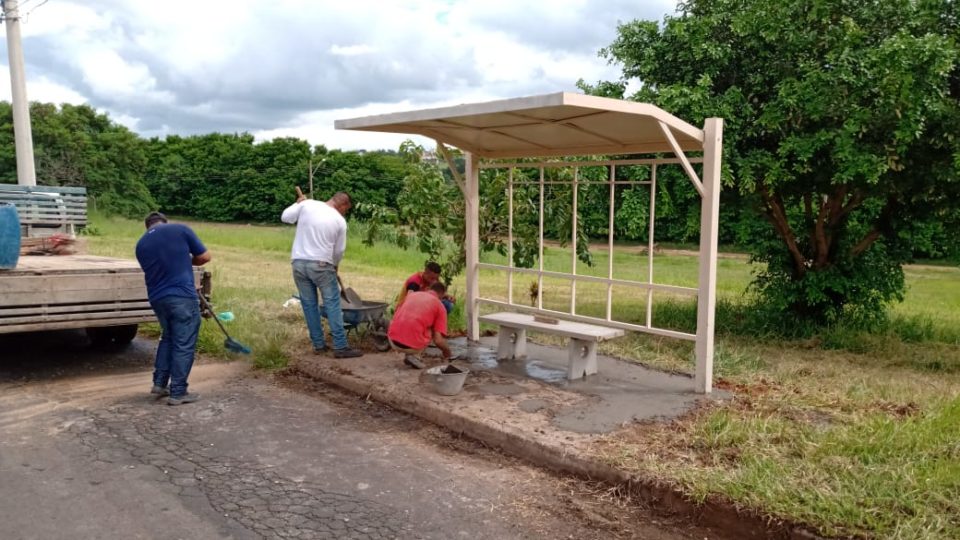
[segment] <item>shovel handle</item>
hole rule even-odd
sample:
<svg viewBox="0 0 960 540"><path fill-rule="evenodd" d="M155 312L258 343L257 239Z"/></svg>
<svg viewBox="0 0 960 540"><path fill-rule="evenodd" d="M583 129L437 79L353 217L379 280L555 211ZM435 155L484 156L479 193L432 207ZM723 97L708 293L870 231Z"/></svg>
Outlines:
<svg viewBox="0 0 960 540"><path fill-rule="evenodd" d="M216 323L224 334L225 336L230 337L226 329L213 310L212 307L206 299L201 293L199 297L201 304L205 310L209 312Z"/></svg>

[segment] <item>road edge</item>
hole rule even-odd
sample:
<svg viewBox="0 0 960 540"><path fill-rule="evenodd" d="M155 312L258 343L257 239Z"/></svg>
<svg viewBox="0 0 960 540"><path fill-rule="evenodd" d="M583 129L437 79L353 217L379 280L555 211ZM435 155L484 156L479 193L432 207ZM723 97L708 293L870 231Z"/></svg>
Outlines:
<svg viewBox="0 0 960 540"><path fill-rule="evenodd" d="M673 516L683 516L700 525L719 531L733 539L826 540L806 526L788 522L739 507L733 503L720 497L709 497L702 504L692 500L677 488L658 481L631 474L594 459L511 432L492 422L484 422L460 415L399 386L371 382L342 369L314 362L295 362L291 367L306 376L378 402L430 422L456 434L474 439L487 446L553 471L622 488L657 512Z"/></svg>

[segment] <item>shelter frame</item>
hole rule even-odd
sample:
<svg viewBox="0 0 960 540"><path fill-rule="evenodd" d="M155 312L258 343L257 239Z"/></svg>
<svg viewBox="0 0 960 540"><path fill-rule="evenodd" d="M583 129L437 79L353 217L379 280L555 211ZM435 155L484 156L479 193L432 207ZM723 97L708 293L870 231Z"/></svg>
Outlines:
<svg viewBox="0 0 960 540"><path fill-rule="evenodd" d="M475 341L480 337L478 316L482 304L529 312L540 312L564 318L694 341L696 361L694 383L696 392L709 393L712 389L715 323L716 277L723 119L707 118L701 130L650 104L560 92L552 94L336 121L336 128L418 134L436 140L465 198L466 306L468 339ZM610 221L613 217L616 166L644 164L651 165L650 187L655 190L657 166L678 163L701 197L700 241L697 289L655 284L652 278L652 245L648 245L648 282L613 279L610 269L606 278L576 275L574 260L573 275L543 269L543 228L540 224L540 256L536 270L515 267L512 254L513 208L510 196L508 266L479 262L480 168L540 168L540 185L544 185L543 168L610 165ZM541 283L544 276L571 279L571 311L565 312L525 306L512 302L512 287L508 287L508 302L480 297L480 268L506 270L511 283L513 274L536 274ZM657 290L697 297L697 322L695 335L652 326L651 296ZM614 321L611 311L612 286L617 284L647 289L646 324L642 325ZM576 314L576 281L607 283L606 318L587 317ZM492 159L672 153L674 158L522 163L480 163L484 158ZM465 171L461 177L445 144L456 146L465 153ZM653 242L654 205L651 209L649 242ZM697 175L692 163L702 162L702 178ZM688 158L686 151L702 152L702 158ZM612 256L613 227L607 244ZM572 242L576 242L575 222ZM512 178L507 189L512 193ZM571 251L576 259L576 247ZM575 171L574 192L577 184Z"/></svg>

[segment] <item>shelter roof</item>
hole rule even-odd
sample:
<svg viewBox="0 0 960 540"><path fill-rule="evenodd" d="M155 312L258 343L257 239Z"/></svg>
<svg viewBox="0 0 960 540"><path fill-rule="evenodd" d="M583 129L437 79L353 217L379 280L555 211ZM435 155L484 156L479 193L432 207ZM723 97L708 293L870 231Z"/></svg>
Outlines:
<svg viewBox="0 0 960 540"><path fill-rule="evenodd" d="M703 150L703 131L651 104L563 92L549 94L353 118L335 121L335 127L339 129L414 134L425 136L486 158L657 153L674 151L660 123L667 127L683 151Z"/></svg>

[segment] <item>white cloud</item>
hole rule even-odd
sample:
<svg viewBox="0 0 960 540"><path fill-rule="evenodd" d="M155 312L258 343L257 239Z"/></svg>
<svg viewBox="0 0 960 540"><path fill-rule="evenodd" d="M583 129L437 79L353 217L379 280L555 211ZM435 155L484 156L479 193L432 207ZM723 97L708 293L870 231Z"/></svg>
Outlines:
<svg viewBox="0 0 960 540"><path fill-rule="evenodd" d="M555 0L551 2L517 2L513 0L350 0L276 0L267 4L250 0L209 0L181 3L134 0L58 0L38 7L23 27L30 99L89 103L147 136L218 131L249 131L264 139L280 134L300 136L329 147L395 147L404 137L334 131L333 119L359 116L373 110L384 112L575 89L574 82L581 77L589 81L617 78L618 70L596 56L597 50L615 39L617 23L639 17L659 19L675 5L672 0L637 1Z"/></svg>
<svg viewBox="0 0 960 540"><path fill-rule="evenodd" d="M50 80L45 77L38 77L31 80L27 89L28 100L60 104L64 103L77 104L87 103L87 99L81 94L69 87ZM0 100L11 101L11 83L8 65L0 65Z"/></svg>
<svg viewBox="0 0 960 540"><path fill-rule="evenodd" d="M146 63L125 60L117 51L102 48L90 50L80 58L78 64L83 74L83 80L97 97L120 100L155 103L159 105L171 105L174 100L171 93L157 90L157 82Z"/></svg>
<svg viewBox="0 0 960 540"><path fill-rule="evenodd" d="M330 48L330 53L336 56L356 56L375 53L378 52L378 48L368 45L349 45L343 46L334 44Z"/></svg>

